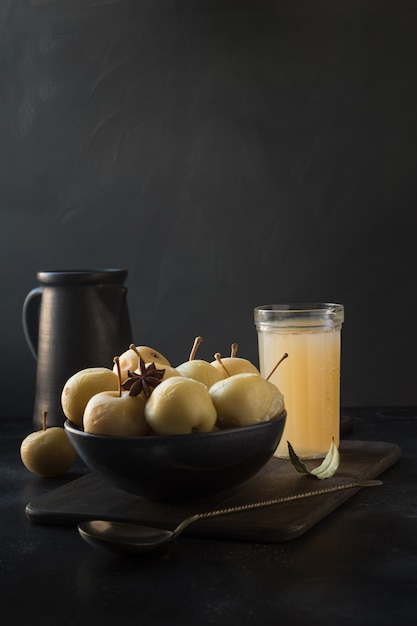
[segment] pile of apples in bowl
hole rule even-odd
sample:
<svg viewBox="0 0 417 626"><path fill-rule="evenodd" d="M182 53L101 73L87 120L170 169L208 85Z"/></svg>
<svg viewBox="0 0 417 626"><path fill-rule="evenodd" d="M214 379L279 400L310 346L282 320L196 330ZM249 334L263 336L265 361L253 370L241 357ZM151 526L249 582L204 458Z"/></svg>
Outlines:
<svg viewBox="0 0 417 626"><path fill-rule="evenodd" d="M114 359L114 368L94 367L82 370L69 378L62 391L61 401L66 420L64 426L71 443L90 470L121 490L153 500L176 502L206 497L236 486L254 476L272 457L282 435L286 417L283 395L276 386L261 376L259 371L250 361L236 356L237 345L233 343L230 357L222 358L218 353L212 362L196 359L196 351L203 338L196 337L188 361L174 368L165 356L150 347L131 345L128 350Z"/></svg>

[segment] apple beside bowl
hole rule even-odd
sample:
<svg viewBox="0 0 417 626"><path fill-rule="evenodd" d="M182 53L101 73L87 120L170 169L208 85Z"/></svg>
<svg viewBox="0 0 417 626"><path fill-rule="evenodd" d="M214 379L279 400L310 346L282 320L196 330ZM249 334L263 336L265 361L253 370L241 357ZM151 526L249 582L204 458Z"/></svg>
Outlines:
<svg viewBox="0 0 417 626"><path fill-rule="evenodd" d="M77 452L90 470L123 491L153 500L175 502L201 498L232 488L251 478L269 461L277 447L283 432L286 416L285 409L279 416L257 424L214 431L186 434L125 437L91 434L67 420L64 425L69 438Z"/></svg>

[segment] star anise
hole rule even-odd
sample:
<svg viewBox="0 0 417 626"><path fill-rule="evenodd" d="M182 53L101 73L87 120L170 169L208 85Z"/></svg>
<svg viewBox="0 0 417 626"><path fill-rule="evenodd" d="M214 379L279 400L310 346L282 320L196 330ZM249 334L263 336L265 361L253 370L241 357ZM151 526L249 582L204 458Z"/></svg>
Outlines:
<svg viewBox="0 0 417 626"><path fill-rule="evenodd" d="M139 372L135 371L128 371L128 379L122 384L123 390L131 390L129 395L134 396L138 395L143 391L147 399L151 395L152 391L162 380L165 370L166 369L157 369L153 362L146 366L145 362L140 357L139 362Z"/></svg>

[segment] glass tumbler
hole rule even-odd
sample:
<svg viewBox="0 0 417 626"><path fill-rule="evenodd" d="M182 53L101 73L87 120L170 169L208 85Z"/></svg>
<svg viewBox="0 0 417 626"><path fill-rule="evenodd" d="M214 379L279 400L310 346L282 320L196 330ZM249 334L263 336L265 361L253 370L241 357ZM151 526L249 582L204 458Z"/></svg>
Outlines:
<svg viewBox="0 0 417 626"><path fill-rule="evenodd" d="M287 304L275 304L255 307L254 315L258 338L260 374L275 384L283 394L287 415L285 428L275 456L282 458L289 458L288 441L300 458L323 458L329 450L332 440L339 446L340 438L340 363L341 329L344 318L344 308L342 304L324 303L291 303ZM270 376L276 365L286 352L289 357L284 359Z"/></svg>

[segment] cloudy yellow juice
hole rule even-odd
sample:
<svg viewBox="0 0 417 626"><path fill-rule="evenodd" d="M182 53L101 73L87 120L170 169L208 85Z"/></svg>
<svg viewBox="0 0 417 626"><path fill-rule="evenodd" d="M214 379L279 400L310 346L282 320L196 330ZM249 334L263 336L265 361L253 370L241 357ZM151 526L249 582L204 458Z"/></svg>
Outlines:
<svg viewBox="0 0 417 626"><path fill-rule="evenodd" d="M282 356L287 352L288 356L278 367L269 379L275 383L284 395L287 418L283 434L275 455L281 457L288 458L288 440L300 458L321 458L328 452L332 439L339 445L340 431L340 364L341 324L325 323L321 324L309 317L309 323L301 322L299 328L294 321L288 326L258 328L259 362L261 373L264 377L268 376Z"/></svg>

